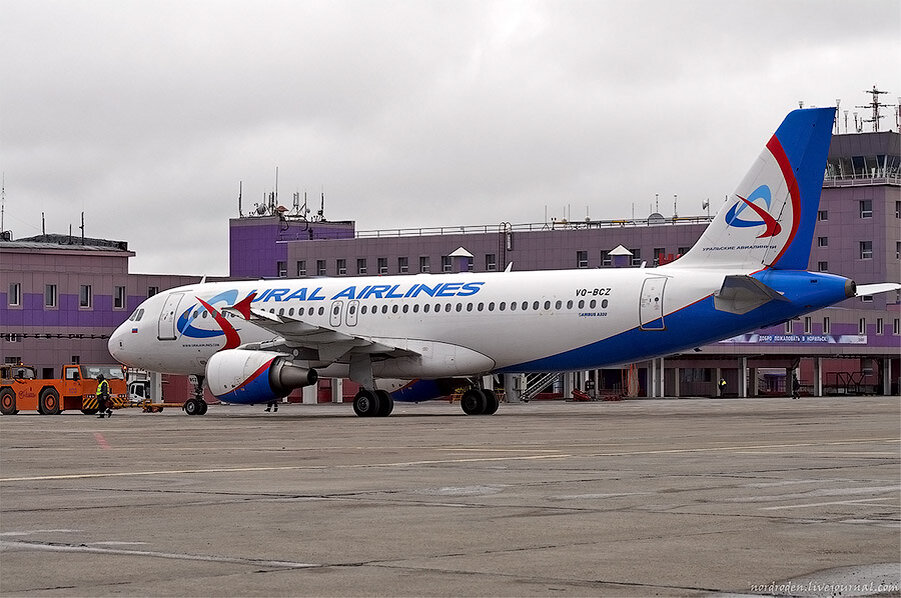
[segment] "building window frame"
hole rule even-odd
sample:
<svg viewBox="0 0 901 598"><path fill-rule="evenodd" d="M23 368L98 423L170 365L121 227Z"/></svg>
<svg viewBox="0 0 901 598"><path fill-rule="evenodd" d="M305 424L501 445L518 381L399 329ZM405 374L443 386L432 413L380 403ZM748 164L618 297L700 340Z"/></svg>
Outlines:
<svg viewBox="0 0 901 598"><path fill-rule="evenodd" d="M58 308L58 286L55 284L45 284L44 297L44 308Z"/></svg>
<svg viewBox="0 0 901 598"><path fill-rule="evenodd" d="M357 258L357 275L367 275L368 268L367 263L367 258Z"/></svg>
<svg viewBox="0 0 901 598"><path fill-rule="evenodd" d="M430 273L430 256L419 256L419 273Z"/></svg>
<svg viewBox="0 0 901 598"><path fill-rule="evenodd" d="M496 254L490 253L492 254L485 254L485 271L497 271L497 258Z"/></svg>
<svg viewBox="0 0 901 598"><path fill-rule="evenodd" d="M296 263L296 275L299 277L304 277L307 275L307 271L306 260L298 260Z"/></svg>
<svg viewBox="0 0 901 598"><path fill-rule="evenodd" d="M280 278L287 278L287 261L276 261L277 276Z"/></svg>
<svg viewBox="0 0 901 598"><path fill-rule="evenodd" d="M452 272L452 259L449 255L441 256L441 265L443 273L448 273Z"/></svg>
<svg viewBox="0 0 901 598"><path fill-rule="evenodd" d="M859 241L859 259L873 259L873 241Z"/></svg>
<svg viewBox="0 0 901 598"><path fill-rule="evenodd" d="M147 294L147 298L149 298L158 294L159 292L159 287L157 286L148 286Z"/></svg>
<svg viewBox="0 0 901 598"><path fill-rule="evenodd" d="M93 292L92 285L88 284L81 284L79 287L79 309L91 309L93 306Z"/></svg>
<svg viewBox="0 0 901 598"><path fill-rule="evenodd" d="M337 275L341 276L347 274L347 262L345 258L336 258L336 269Z"/></svg>
<svg viewBox="0 0 901 598"><path fill-rule="evenodd" d="M20 282L11 282L8 286L8 305L11 307L21 307L22 303L22 286Z"/></svg>
<svg viewBox="0 0 901 598"><path fill-rule="evenodd" d="M126 292L126 287L124 286L118 285L114 287L114 294L113 305L114 309L125 309L127 301Z"/></svg>
<svg viewBox="0 0 901 598"><path fill-rule="evenodd" d="M827 272L828 270L828 262L826 261L818 261L817 263L817 267L819 272Z"/></svg>
<svg viewBox="0 0 901 598"><path fill-rule="evenodd" d="M817 221L828 221L828 210L819 210L817 214Z"/></svg>
<svg viewBox="0 0 901 598"><path fill-rule="evenodd" d="M871 199L866 199L864 200L859 200L859 217L862 219L873 218L873 203Z"/></svg>
<svg viewBox="0 0 901 598"><path fill-rule="evenodd" d="M831 334L831 320L829 316L825 316L823 319L823 334L826 335Z"/></svg>
<svg viewBox="0 0 901 598"><path fill-rule="evenodd" d="M377 260L377 267L379 275L384 275L388 274L388 259L384 257L378 257Z"/></svg>
<svg viewBox="0 0 901 598"><path fill-rule="evenodd" d="M584 250L577 250L576 255L576 267L580 269L584 269L588 268L588 251Z"/></svg>
<svg viewBox="0 0 901 598"><path fill-rule="evenodd" d="M406 256L398 257L398 273L405 274L409 273L409 258Z"/></svg>

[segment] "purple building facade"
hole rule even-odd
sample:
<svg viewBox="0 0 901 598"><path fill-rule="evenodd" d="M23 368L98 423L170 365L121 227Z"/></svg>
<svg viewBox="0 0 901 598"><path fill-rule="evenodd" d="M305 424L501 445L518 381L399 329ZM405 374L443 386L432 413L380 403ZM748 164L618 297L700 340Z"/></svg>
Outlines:
<svg viewBox="0 0 901 598"><path fill-rule="evenodd" d="M61 376L61 366L68 363L115 363L107 348L107 341L111 332L129 317L136 307L148 297L162 290L196 281L198 277L167 275L128 274L128 258L134 255L125 242L75 238L63 235L43 235L25 239L0 241L0 356L4 363L23 363L34 366L41 377Z"/></svg>

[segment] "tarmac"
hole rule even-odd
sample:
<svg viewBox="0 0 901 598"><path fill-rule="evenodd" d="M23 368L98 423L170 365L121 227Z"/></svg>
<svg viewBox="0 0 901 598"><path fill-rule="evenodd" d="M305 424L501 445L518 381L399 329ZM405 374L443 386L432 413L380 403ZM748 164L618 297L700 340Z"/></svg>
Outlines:
<svg viewBox="0 0 901 598"><path fill-rule="evenodd" d="M0 595L13 596L690 596L729 595L831 596L901 596L901 400L897 397L636 400L616 402L503 404L494 416L465 416L457 404L398 405L389 418L357 418L349 405L282 405L277 413L264 413L264 406L211 406L206 416L187 416L174 408L155 415L124 408L105 420L70 412L55 416L24 414L0 417Z"/></svg>

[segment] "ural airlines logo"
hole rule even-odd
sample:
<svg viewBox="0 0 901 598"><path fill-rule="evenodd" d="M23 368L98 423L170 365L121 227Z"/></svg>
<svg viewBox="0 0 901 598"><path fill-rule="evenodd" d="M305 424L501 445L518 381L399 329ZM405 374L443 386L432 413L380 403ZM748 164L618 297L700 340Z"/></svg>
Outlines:
<svg viewBox="0 0 901 598"><path fill-rule="evenodd" d="M769 212L772 200L770 188L766 185L761 185L746 198L737 196L740 201L736 202L727 213L725 218L727 225L741 228L761 226L766 226L765 230L756 238L774 237L779 234L782 228ZM757 220L746 220L741 217L749 208L761 219ZM765 204L765 208L758 204L759 199Z"/></svg>
<svg viewBox="0 0 901 598"><path fill-rule="evenodd" d="M196 320L202 316L203 310L198 309L199 306L195 304L180 315L177 321L176 326L180 333L186 336L194 338L207 338L218 337L226 334L221 326L218 330L199 328L193 325ZM224 292L212 298L207 303L198 298L202 305L208 312L207 317L212 316L215 320L218 313L213 307L217 304L225 304L225 306L230 306L234 304L237 298L237 290L233 289ZM229 328L232 328L230 324L226 322Z"/></svg>

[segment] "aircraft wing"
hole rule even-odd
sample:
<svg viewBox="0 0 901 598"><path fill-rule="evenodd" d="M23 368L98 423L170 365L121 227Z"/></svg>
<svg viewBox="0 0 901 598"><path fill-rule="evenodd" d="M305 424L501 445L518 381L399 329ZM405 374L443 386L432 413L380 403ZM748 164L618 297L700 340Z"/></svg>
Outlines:
<svg viewBox="0 0 901 598"><path fill-rule="evenodd" d="M348 334L326 327L306 322L293 316L279 315L256 308L234 306L225 308L222 311L238 315L243 319L280 337L266 344L268 348L283 347L289 349L303 348L315 350L318 354L318 360L332 362L349 360L351 355L362 354L385 357L397 357L418 355L413 351L383 343L366 337Z"/></svg>

